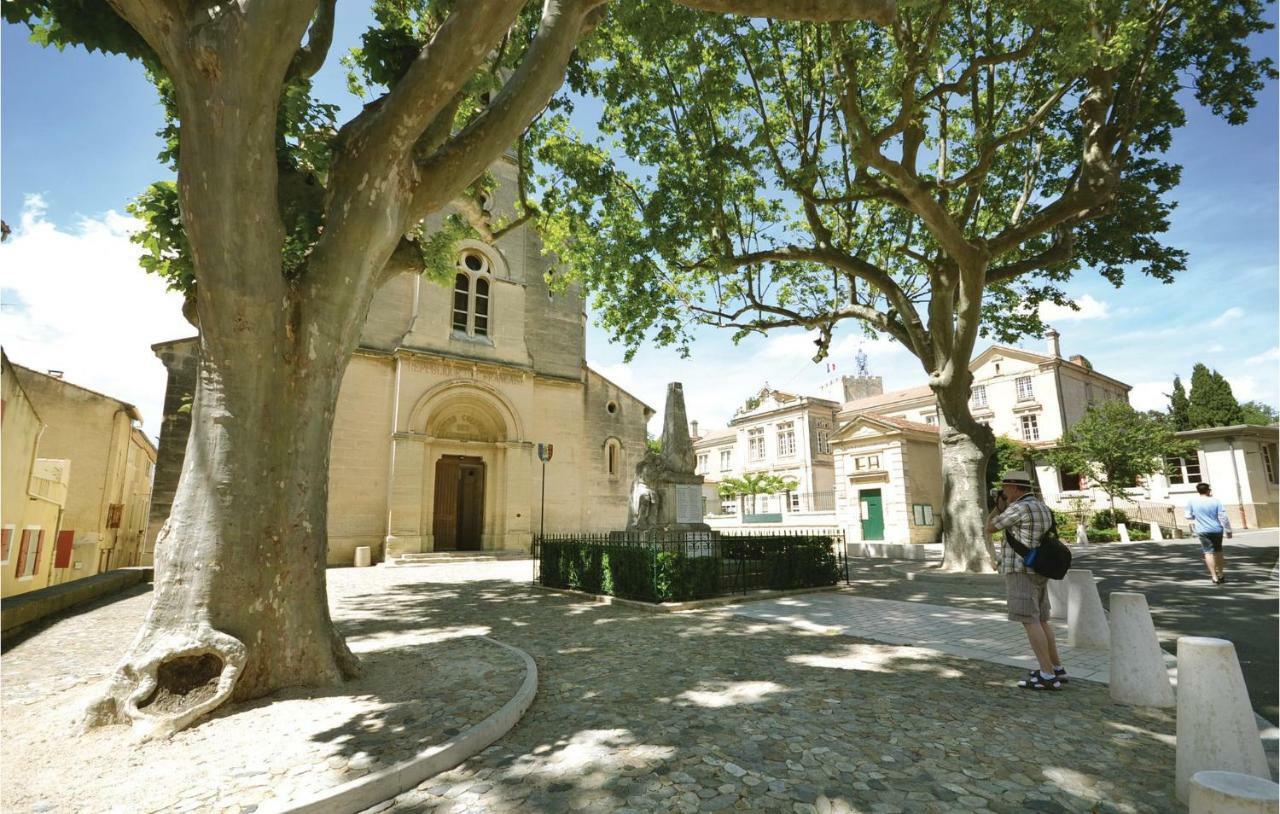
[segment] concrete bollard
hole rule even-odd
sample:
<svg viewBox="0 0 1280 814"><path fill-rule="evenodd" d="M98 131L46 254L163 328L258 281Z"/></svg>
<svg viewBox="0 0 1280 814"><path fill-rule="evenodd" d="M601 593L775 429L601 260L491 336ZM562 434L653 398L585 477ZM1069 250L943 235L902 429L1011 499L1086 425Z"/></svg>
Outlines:
<svg viewBox="0 0 1280 814"><path fill-rule="evenodd" d="M1077 525L1076 536L1076 545L1083 547L1087 547L1089 542L1088 539L1087 532L1083 524Z"/></svg>
<svg viewBox="0 0 1280 814"><path fill-rule="evenodd" d="M1110 632L1097 587L1090 570L1082 569L1072 569L1067 572L1066 579L1068 590L1068 644L1072 647L1091 649L1107 649L1110 645Z"/></svg>
<svg viewBox="0 0 1280 814"><path fill-rule="evenodd" d="M1127 544L1131 542L1126 523L1117 523L1117 528L1119 536L1119 542Z"/></svg>
<svg viewBox="0 0 1280 814"><path fill-rule="evenodd" d="M1164 539L1161 527L1160 527L1159 523L1153 522L1149 524L1150 530L1150 539L1153 541L1161 541Z"/></svg>
<svg viewBox="0 0 1280 814"><path fill-rule="evenodd" d="M1145 596L1139 593L1127 592L1112 592L1109 603L1111 639L1110 656L1110 696L1114 702L1141 706L1164 707L1175 706L1175 697Z"/></svg>
<svg viewBox="0 0 1280 814"><path fill-rule="evenodd" d="M1280 811L1280 786L1268 779L1224 771L1199 771L1191 777L1189 808L1190 814L1275 814Z"/></svg>
<svg viewBox="0 0 1280 814"><path fill-rule="evenodd" d="M1227 640L1205 637L1179 637L1177 647L1178 677L1176 724L1175 786L1178 799L1188 801L1191 776L1206 770L1236 772L1269 779L1270 773L1246 687L1233 644Z"/></svg>
<svg viewBox="0 0 1280 814"><path fill-rule="evenodd" d="M1050 579L1047 584L1050 603L1050 618L1055 619L1068 619L1069 593L1067 584L1065 580L1056 580Z"/></svg>
<svg viewBox="0 0 1280 814"><path fill-rule="evenodd" d="M371 554L371 547L367 546L359 546L355 548L354 563L355 567L368 567L372 565Z"/></svg>

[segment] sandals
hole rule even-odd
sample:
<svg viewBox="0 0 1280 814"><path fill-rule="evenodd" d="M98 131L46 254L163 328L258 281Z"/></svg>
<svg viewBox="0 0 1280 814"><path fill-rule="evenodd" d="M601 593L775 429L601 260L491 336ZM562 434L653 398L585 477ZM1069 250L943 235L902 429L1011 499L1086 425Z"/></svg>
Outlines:
<svg viewBox="0 0 1280 814"><path fill-rule="evenodd" d="M1061 684L1065 684L1069 681L1066 669L1064 668L1054 668L1054 678ZM1028 678L1033 678L1039 675L1039 671L1036 669L1028 671Z"/></svg>
<svg viewBox="0 0 1280 814"><path fill-rule="evenodd" d="M1041 676L1038 671L1035 671L1025 679L1018 681L1017 686L1022 689L1042 691L1057 691L1062 689L1062 680L1056 677L1052 679L1046 679Z"/></svg>

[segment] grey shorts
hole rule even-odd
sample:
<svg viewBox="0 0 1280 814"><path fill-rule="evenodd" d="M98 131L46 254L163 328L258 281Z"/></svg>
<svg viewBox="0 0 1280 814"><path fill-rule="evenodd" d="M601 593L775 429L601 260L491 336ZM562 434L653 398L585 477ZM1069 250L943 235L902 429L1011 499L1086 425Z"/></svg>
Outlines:
<svg viewBox="0 0 1280 814"><path fill-rule="evenodd" d="M1005 578L1008 610L1008 619L1022 623L1046 622L1050 617L1050 603L1047 590L1048 577L1032 573L1015 572L1006 574Z"/></svg>

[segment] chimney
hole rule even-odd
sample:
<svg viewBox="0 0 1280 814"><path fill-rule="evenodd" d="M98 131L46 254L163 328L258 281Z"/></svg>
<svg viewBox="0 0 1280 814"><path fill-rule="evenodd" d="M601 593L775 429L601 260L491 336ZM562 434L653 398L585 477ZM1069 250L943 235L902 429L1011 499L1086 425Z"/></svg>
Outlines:
<svg viewBox="0 0 1280 814"><path fill-rule="evenodd" d="M696 441L699 439L698 426L698 420L693 420L690 424L690 436L692 440Z"/></svg>
<svg viewBox="0 0 1280 814"><path fill-rule="evenodd" d="M1058 359L1062 358L1060 351L1060 334L1051 327L1046 334L1049 344L1049 353L1053 358Z"/></svg>

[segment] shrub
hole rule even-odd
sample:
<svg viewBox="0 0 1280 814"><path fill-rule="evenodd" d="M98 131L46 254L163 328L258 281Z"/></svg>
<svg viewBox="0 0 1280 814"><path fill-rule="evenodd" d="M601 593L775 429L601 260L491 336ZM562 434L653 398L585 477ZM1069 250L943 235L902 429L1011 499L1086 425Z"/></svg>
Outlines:
<svg viewBox="0 0 1280 814"><path fill-rule="evenodd" d="M1119 541L1119 533L1118 529L1113 528L1111 529L1096 529L1088 531L1088 538L1091 543L1110 543ZM1131 541L1146 541L1150 539L1150 532L1144 527L1129 527L1129 535Z"/></svg>
<svg viewBox="0 0 1280 814"><path fill-rule="evenodd" d="M1093 516L1090 522L1090 528L1100 530L1116 528L1117 523L1128 523L1128 516L1121 510L1115 510L1114 513L1109 509L1104 509Z"/></svg>

